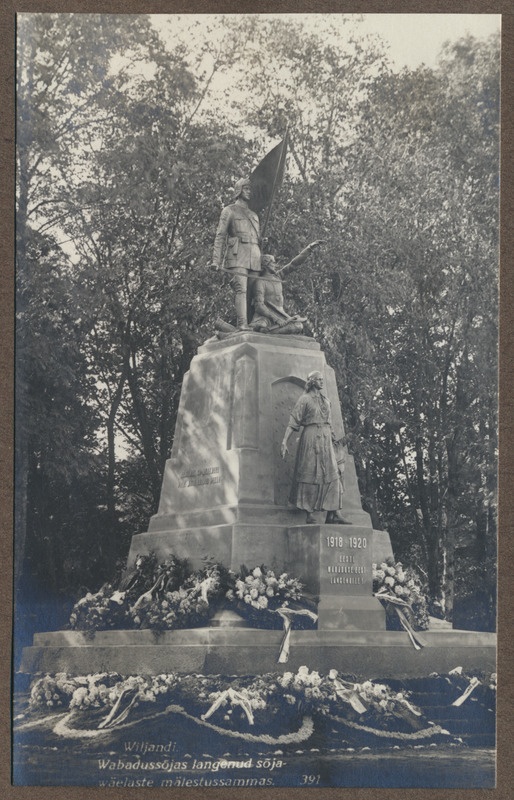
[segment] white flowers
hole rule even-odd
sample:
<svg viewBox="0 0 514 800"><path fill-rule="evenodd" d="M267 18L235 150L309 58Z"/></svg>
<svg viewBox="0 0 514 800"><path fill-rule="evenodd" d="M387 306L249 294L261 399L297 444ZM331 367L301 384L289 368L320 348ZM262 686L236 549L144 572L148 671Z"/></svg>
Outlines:
<svg viewBox="0 0 514 800"><path fill-rule="evenodd" d="M409 703L409 693L404 690L396 693L387 685L367 680L359 684L340 678L335 668L325 676L303 664L296 672L272 673L251 677L231 678L216 676L162 674L154 676L133 675L126 677L113 673L97 673L72 678L64 673L48 675L36 681L31 688L30 709L44 710L59 707L78 711L102 711L110 717L115 716L121 704L127 709L159 703L164 705L178 704L199 718L206 719L220 709L220 716L240 730L246 716L249 725L257 724L266 728L275 721L280 724L288 715L309 714L344 716L348 713L348 705L359 715L370 713L380 717L421 715L419 711Z"/></svg>
<svg viewBox="0 0 514 800"><path fill-rule="evenodd" d="M77 688L73 694L70 704L70 708L87 706L91 703L88 698L88 689L85 687Z"/></svg>
<svg viewBox="0 0 514 800"><path fill-rule="evenodd" d="M285 572L278 579L274 572L264 567L256 567L247 576L236 579L235 584L235 596L246 604L260 611L266 610L271 607L275 607L286 605L288 599L300 599L302 586L297 579L290 578Z"/></svg>
<svg viewBox="0 0 514 800"><path fill-rule="evenodd" d="M127 627L129 619L125 592L113 591L111 584L106 584L95 594L89 592L75 604L70 617L70 625L72 629L85 630L102 630L110 628L122 628Z"/></svg>
<svg viewBox="0 0 514 800"><path fill-rule="evenodd" d="M373 565L373 589L376 595L385 601L394 602L392 598L395 597L404 601L403 607L409 606L409 613L412 613L417 629L427 629L429 620L426 598L420 581L416 573L410 568L404 568L401 562L394 563L393 559L389 558L378 566Z"/></svg>
<svg viewBox="0 0 514 800"><path fill-rule="evenodd" d="M156 556L149 556L150 572L140 575L141 579L135 590L120 591L107 584L94 594L89 592L74 605L69 623L73 630L91 631L138 628L160 630L195 627L205 624L215 613L219 604L233 603L237 606L243 605L242 614L254 621L258 619L254 612L276 611L290 606L290 602L302 599L302 585L299 580L283 573L278 576L270 569L262 565L248 569L243 566L238 576L220 564L210 564L195 572L190 572L186 565L175 559L157 565ZM174 574L172 567L177 567Z"/></svg>

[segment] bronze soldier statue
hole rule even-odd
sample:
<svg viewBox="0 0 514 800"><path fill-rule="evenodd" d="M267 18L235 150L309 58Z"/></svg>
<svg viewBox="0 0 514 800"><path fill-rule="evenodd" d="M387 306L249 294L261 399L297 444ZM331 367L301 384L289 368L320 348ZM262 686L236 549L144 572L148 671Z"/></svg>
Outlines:
<svg viewBox="0 0 514 800"><path fill-rule="evenodd" d="M259 274L261 267L261 242L259 217L248 205L251 195L251 185L248 177L238 180L234 189L233 202L222 210L215 238L211 267L217 269L223 266L230 276L230 284L235 293L235 302L237 330L249 330L247 314L247 294L248 278ZM223 255L226 247L225 260L223 265Z"/></svg>
<svg viewBox="0 0 514 800"><path fill-rule="evenodd" d="M316 240L310 244L288 263L281 268L277 270L274 256L267 254L262 255L261 259L262 273L251 282L251 303L254 313L250 323L250 328L258 332L289 335L302 333L306 318L297 315L291 316L284 310L283 301L282 280L279 273L286 273L303 264L311 252L320 246L323 240Z"/></svg>

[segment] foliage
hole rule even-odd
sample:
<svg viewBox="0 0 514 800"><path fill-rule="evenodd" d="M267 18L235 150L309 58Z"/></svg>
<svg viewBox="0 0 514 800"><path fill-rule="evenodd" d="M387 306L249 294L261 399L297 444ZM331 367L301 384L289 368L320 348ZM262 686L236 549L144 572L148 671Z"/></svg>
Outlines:
<svg viewBox="0 0 514 800"><path fill-rule="evenodd" d="M216 607L216 602L223 598L227 590L227 585L231 583L231 577L227 570L217 565L209 565L202 570L189 574L181 584L173 591L167 591L156 593L149 602L139 606L137 602L129 611L135 627L157 629L168 629L198 627L207 624L213 614Z"/></svg>

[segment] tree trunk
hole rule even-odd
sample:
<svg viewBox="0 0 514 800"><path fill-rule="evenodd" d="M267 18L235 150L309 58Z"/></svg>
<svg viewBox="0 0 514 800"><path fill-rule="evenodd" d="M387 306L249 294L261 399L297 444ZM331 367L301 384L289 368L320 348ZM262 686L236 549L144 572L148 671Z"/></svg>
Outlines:
<svg viewBox="0 0 514 800"><path fill-rule="evenodd" d="M118 522L117 518L115 496L115 487L116 483L115 478L116 459L115 450L115 425L116 417L123 395L124 387L128 377L129 365L128 360L129 356L127 348L127 354L124 358L124 362L121 374L114 394L112 398L108 418L106 423L108 446L108 467L106 488L108 517L115 526Z"/></svg>
<svg viewBox="0 0 514 800"><path fill-rule="evenodd" d="M159 462L157 453L155 447L151 428L139 387L136 367L134 353L132 353L132 358L128 368L128 383L134 408L135 416L140 433L143 451L150 477L152 494L154 501L154 509L157 510L160 497L160 493L162 480L162 474L159 468Z"/></svg>

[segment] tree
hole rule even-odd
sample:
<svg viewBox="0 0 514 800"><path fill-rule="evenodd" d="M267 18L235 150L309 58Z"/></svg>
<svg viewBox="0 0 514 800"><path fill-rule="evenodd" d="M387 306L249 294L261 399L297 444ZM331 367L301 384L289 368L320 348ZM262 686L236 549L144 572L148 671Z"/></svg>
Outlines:
<svg viewBox="0 0 514 800"><path fill-rule="evenodd" d="M59 503L54 495L36 491L31 457L34 443L25 431L26 419L38 426L42 409L28 400L36 396L24 380L23 354L36 351L32 337L37 326L46 324L46 306L38 300L44 264L38 251L28 252L31 233L51 242L55 257L48 265L55 306L71 303L81 331L69 381L83 382L80 401L95 420L95 440L83 444L102 455L95 465L100 474L104 530L109 531L110 554L99 548L106 564L127 545L133 526L156 510L164 464L170 450L181 382L197 344L196 331L224 307L224 291L205 270L218 208L214 199L241 157L243 141L212 122L197 122L196 117L210 80L198 81L189 70L181 47L169 55L145 18L115 18L51 15L22 18L18 98L20 136L18 143L19 185L18 254L19 292L26 306L26 344L20 350L20 397L31 406L22 415L18 439L20 483L25 487L18 503L20 532L27 527L21 510L41 520L42 537L47 541L50 524L41 509L44 500ZM141 492L137 518L128 523L126 493L134 487L133 466L148 473L148 489ZM43 450L43 468L51 472L62 457L60 450L75 446L63 428L58 447ZM67 362L55 364L44 352L43 377L61 389L60 371ZM55 551L41 554L40 571L59 572L59 563ZM68 331L57 315L47 346ZM62 409L55 391L50 396L58 420ZM123 438L126 464L120 469L117 456ZM48 235L54 229L68 254ZM77 538L84 542L86 525L81 524ZM199 299L211 296L210 307Z"/></svg>
<svg viewBox="0 0 514 800"><path fill-rule="evenodd" d="M363 493L382 524L397 523L392 532L397 550L409 549L407 542L418 539L420 563L426 572L433 597L439 599L451 619L453 600L453 551L463 536L479 536L481 515L487 516L489 549L496 536L491 506L495 480L496 315L498 126L498 51L493 41L483 45L468 40L447 52L439 71L420 70L378 79L363 106L359 137L350 156L348 173L353 179L346 204L347 234L340 256L353 264L354 297L362 297L348 328L339 337L351 372L349 407L354 409L353 432L357 437ZM400 503L391 504L391 488L380 480L385 475L395 480ZM481 575L494 585L494 575L485 569ZM396 510L402 504L404 521L400 526ZM470 60L476 65L476 73L470 75ZM390 471L392 456L397 465Z"/></svg>
<svg viewBox="0 0 514 800"><path fill-rule="evenodd" d="M95 440L99 419L89 402L91 378L81 344L88 321L83 313L87 300L67 273L67 264L60 249L50 237L28 231L25 254L25 271L18 274L16 439L18 447L17 480L18 500L17 509L26 513L25 523L17 531L17 574L21 576L23 558L29 558L31 578L51 589L70 589L69 583L63 579L62 569L65 558L72 564L75 548L89 549L94 540L98 561L111 555L108 538L103 537L105 500L102 479L103 458ZM89 567L94 575L95 562L91 559ZM85 496L85 485L91 488Z"/></svg>

